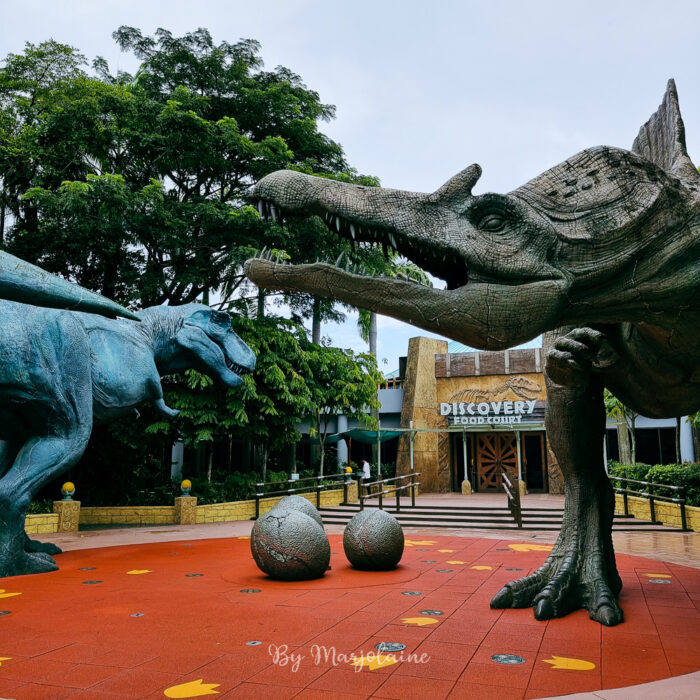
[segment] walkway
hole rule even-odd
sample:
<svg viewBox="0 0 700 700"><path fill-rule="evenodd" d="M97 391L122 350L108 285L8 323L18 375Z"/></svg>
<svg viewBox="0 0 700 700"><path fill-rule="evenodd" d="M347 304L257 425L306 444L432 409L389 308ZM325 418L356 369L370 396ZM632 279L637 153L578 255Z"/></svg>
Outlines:
<svg viewBox="0 0 700 700"><path fill-rule="evenodd" d="M62 569L54 574L0 580L0 625L0 696L20 700L194 697L208 691L213 697L318 700L415 698L526 699L581 692L571 697L589 700L700 698L700 635L700 533L617 533L615 541L624 588L621 600L627 620L616 628L603 628L580 611L559 620L536 622L530 610L490 611L488 600L505 581L528 572L542 561L556 533L406 529L407 547L400 569L379 574L349 568L342 551L342 527L328 526L332 549L331 570L322 580L293 584L270 581L254 567L249 550L250 522L92 531L48 537L67 551L57 559ZM370 658L379 642L398 642L419 656L372 664ZM347 658L315 660L314 645L357 656L365 666L353 667ZM537 497L539 507L547 500L560 507L560 497ZM614 687L667 678L641 687ZM416 663L422 653L429 657L428 663ZM443 501L450 496L422 496Z"/></svg>

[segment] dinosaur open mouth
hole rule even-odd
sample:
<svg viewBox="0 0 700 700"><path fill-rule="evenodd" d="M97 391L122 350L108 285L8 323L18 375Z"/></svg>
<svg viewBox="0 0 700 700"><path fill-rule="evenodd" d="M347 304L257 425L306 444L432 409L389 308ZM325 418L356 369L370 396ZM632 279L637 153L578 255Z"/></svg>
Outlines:
<svg viewBox="0 0 700 700"><path fill-rule="evenodd" d="M228 369L238 376L241 377L252 372L252 370L239 364L232 361L224 354L225 362Z"/></svg>
<svg viewBox="0 0 700 700"><path fill-rule="evenodd" d="M431 241L428 246L391 227L378 225L370 226L340 214L318 208L312 211L304 212L305 216L315 214L322 218L329 229L341 238L349 241L353 251L358 247L381 248L387 260L390 252L395 252L412 262L430 274L445 281L448 290L460 288L468 283L470 274L468 262L461 253L438 241ZM261 198L257 200L257 208L263 220L284 221L290 217L299 217L301 214L285 212L277 205ZM331 260L318 261L332 264L348 272L365 273L356 266L351 269L351 261L347 258L343 267L343 260L345 256L341 254L335 262ZM407 281L416 281L406 276L399 274L398 278Z"/></svg>

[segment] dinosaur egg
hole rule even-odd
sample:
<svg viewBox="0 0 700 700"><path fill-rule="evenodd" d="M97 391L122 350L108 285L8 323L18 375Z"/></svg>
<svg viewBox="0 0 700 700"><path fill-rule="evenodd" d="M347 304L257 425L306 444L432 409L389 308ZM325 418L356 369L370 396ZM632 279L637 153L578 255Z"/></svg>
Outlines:
<svg viewBox="0 0 700 700"><path fill-rule="evenodd" d="M260 569L274 579L289 581L313 579L323 576L330 563L330 546L325 531L315 520L299 510L276 507L264 514L256 521L251 534L251 549L254 560Z"/></svg>
<svg viewBox="0 0 700 700"><path fill-rule="evenodd" d="M287 509L300 511L310 517L317 522L319 526L323 527L322 519L319 513L312 503L307 499L301 496L293 495L282 498L274 507L276 509Z"/></svg>
<svg viewBox="0 0 700 700"><path fill-rule="evenodd" d="M373 509L368 509L359 512L349 522L344 532L343 543L345 553L348 559L355 568L366 570L387 570L395 568L401 559L404 548L404 537L402 529L396 518L383 510Z"/></svg>

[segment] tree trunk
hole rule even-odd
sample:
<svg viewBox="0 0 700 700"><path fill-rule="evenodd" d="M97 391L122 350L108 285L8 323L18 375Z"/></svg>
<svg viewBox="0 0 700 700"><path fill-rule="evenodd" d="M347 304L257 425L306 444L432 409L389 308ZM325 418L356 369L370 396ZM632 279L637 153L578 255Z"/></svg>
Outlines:
<svg viewBox="0 0 700 700"><path fill-rule="evenodd" d="M312 342L315 344L320 345L321 341L321 322L320 297L314 297L312 311Z"/></svg>
<svg viewBox="0 0 700 700"><path fill-rule="evenodd" d="M377 358L377 314L371 310L370 315L369 336L368 340L369 344L369 352L373 357Z"/></svg>
<svg viewBox="0 0 700 700"><path fill-rule="evenodd" d="M626 421L622 421L617 424L618 443L620 464L629 464L633 463L632 453L630 441L630 433Z"/></svg>
<svg viewBox="0 0 700 700"><path fill-rule="evenodd" d="M682 464L681 455L681 417L676 417L675 445L676 457L676 464Z"/></svg>
<svg viewBox="0 0 700 700"><path fill-rule="evenodd" d="M320 460L319 467L319 476L324 476L324 463L325 459L324 440L320 438L319 439Z"/></svg>
<svg viewBox="0 0 700 700"><path fill-rule="evenodd" d="M370 314L369 333L368 337L369 347L369 351L376 361L377 355L377 314L371 310ZM379 452L380 448L378 443L372 443L372 460L375 464L379 464ZM371 412L377 424L377 431L379 428L379 413L378 409L375 409ZM378 478L381 479L381 473Z"/></svg>
<svg viewBox="0 0 700 700"><path fill-rule="evenodd" d="M265 291L261 288L258 289L257 304L257 318L261 319L265 317Z"/></svg>
<svg viewBox="0 0 700 700"><path fill-rule="evenodd" d="M213 464L213 455L214 457L213 445L210 445L209 448L208 462L207 471L207 483L211 483L212 478Z"/></svg>

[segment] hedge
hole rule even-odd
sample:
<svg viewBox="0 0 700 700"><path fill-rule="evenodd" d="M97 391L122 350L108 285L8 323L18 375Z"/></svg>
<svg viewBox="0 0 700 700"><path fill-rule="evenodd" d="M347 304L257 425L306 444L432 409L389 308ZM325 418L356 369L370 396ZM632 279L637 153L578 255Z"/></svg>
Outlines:
<svg viewBox="0 0 700 700"><path fill-rule="evenodd" d="M686 505L700 506L700 463L685 464L657 465L652 466L645 464L621 464L614 462L609 462L609 469L610 475L662 484L685 487L686 493ZM634 490L643 490L637 485L629 485ZM662 491L657 495L672 495L671 493Z"/></svg>

